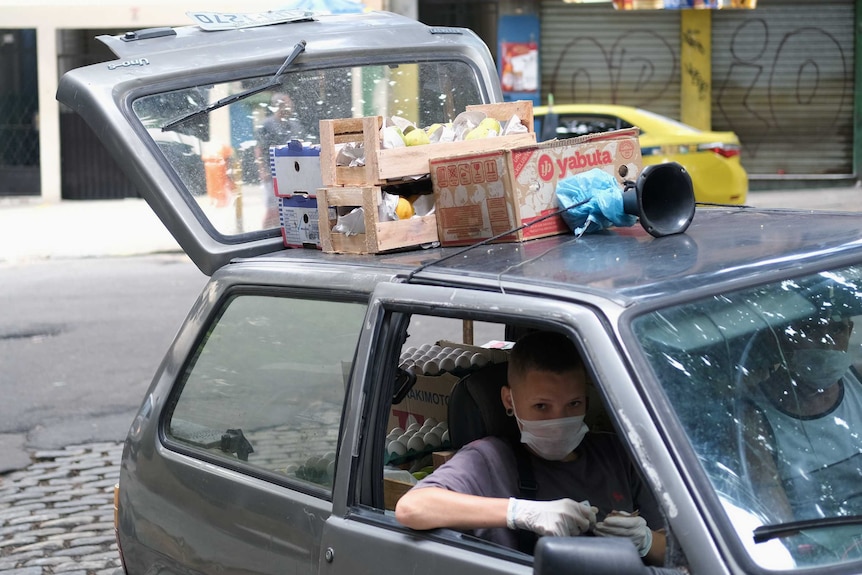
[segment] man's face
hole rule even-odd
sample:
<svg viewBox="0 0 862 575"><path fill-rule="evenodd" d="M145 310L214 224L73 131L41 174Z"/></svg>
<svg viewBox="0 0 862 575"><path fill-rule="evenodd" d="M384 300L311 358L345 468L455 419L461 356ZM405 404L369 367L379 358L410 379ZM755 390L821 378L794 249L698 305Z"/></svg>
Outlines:
<svg viewBox="0 0 862 575"><path fill-rule="evenodd" d="M577 369L559 374L540 370L529 370L521 381L510 381L510 386L504 386L501 391L502 400L507 409L513 409L521 420L546 420L585 415L587 407L586 379L583 369Z"/></svg>

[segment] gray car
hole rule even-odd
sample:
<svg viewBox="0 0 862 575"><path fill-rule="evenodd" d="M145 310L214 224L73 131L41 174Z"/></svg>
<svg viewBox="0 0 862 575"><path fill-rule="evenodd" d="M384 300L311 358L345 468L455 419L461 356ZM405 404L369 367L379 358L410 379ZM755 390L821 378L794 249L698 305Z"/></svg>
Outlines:
<svg viewBox="0 0 862 575"><path fill-rule="evenodd" d="M320 119L402 115L423 126L447 122L469 105L499 102L502 98L489 51L470 30L433 28L388 13L312 17L285 13L251 16L200 13L197 26L149 30L103 38L119 59L71 71L62 78L57 98L88 121L186 252L211 279L190 312L156 373L126 440L117 495L117 540L126 573L358 574L645 573L657 570L701 574L788 572L862 573L862 409L851 402L862 395L858 373L860 339L851 324L862 314L862 247L859 214L699 206L686 231L656 238L639 226L445 249L431 243L374 254L336 254L312 248L285 249L282 221L271 219L273 195L260 175L260 130L283 92L291 97L293 135L306 148L321 143ZM669 546L663 568L645 567L628 539L590 537L542 538L533 556L451 529L412 531L396 521L392 507L399 496L474 436L496 431L459 392L467 380L505 362L513 340L535 328L567 334L583 356L591 382L590 429L616 434L660 507ZM768 381L777 374L827 369L824 363L799 367L783 342L838 345L820 326L790 328L811 317L840 323L847 330L838 406L804 417L798 428L763 425ZM293 191L309 187L298 161ZM784 394L802 393L795 383ZM782 442L795 437L795 451Z"/></svg>

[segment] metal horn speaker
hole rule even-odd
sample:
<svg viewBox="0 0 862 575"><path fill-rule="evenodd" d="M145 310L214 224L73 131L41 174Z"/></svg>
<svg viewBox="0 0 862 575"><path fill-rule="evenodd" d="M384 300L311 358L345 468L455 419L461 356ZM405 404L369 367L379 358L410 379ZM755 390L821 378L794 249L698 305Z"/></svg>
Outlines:
<svg viewBox="0 0 862 575"><path fill-rule="evenodd" d="M673 162L646 166L636 180L625 182L623 193L623 209L626 214L637 216L645 230L655 237L670 235L684 232L692 221L695 211L695 202L691 177L681 165Z"/></svg>

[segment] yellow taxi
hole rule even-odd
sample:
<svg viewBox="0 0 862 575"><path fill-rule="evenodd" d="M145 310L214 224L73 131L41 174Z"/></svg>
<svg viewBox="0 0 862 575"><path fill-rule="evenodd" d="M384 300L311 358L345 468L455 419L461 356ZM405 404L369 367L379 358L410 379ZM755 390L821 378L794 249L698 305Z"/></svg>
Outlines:
<svg viewBox="0 0 862 575"><path fill-rule="evenodd" d="M617 105L567 104L534 108L535 130L540 140L571 138L593 133L632 127L640 128L640 143L644 165L677 162L686 168L692 179L696 201L701 203L744 204L747 198L748 176L740 161L740 145L738 137L732 132L703 131L658 114L639 108Z"/></svg>

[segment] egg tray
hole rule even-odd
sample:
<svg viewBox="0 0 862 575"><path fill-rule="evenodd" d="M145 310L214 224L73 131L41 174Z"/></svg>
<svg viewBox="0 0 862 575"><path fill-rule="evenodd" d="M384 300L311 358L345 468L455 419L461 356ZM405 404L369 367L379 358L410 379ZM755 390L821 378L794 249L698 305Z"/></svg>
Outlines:
<svg viewBox="0 0 862 575"><path fill-rule="evenodd" d="M399 455L385 454L384 463L386 465L400 466L430 455L434 452L447 450L451 448L451 442L447 441L438 446L432 446L422 450L409 449L405 455Z"/></svg>

